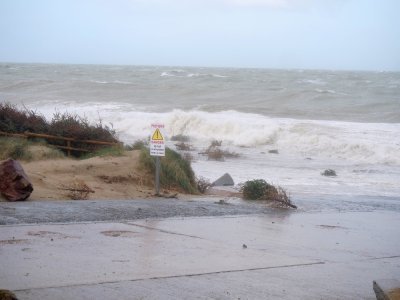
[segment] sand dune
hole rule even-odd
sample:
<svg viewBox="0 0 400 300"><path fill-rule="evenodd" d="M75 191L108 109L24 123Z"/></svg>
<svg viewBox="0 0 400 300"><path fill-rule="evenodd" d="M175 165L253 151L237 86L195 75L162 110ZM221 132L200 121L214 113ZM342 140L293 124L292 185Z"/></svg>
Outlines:
<svg viewBox="0 0 400 300"><path fill-rule="evenodd" d="M32 182L34 188L33 192L28 200L58 200L71 199L72 190L79 189L84 186L88 187L92 192L88 193L88 199L121 199L144 198L148 197L154 194L153 181L152 175L145 172L139 168L138 161L139 151L127 151L124 156L116 157L96 157L84 160L68 159L70 158L47 160L41 160L29 162L21 162L22 166Z"/></svg>

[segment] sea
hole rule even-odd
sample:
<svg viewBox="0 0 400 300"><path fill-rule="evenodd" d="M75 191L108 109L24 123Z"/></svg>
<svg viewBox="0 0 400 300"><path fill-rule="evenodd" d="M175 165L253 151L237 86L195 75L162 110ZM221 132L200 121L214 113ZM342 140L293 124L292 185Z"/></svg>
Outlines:
<svg viewBox="0 0 400 300"><path fill-rule="evenodd" d="M94 123L100 121L116 130L119 138L126 144L131 144L138 140L148 140L152 132L151 124L164 124L164 134L168 146L174 149L177 142L171 139L179 135L187 136L192 147L190 154L196 175L212 182L225 173L229 173L237 185L248 180L261 179L284 188L304 208L317 209L323 201L329 202L332 209L388 209L399 210L400 200L400 72L378 72L323 70L249 69L160 66L90 65L32 64L0 63L0 101L31 109L51 119L54 113L66 111L79 114ZM210 160L203 153L214 139L222 142L221 149L240 155L219 161ZM331 177L320 175L327 169L334 170L338 176Z"/></svg>

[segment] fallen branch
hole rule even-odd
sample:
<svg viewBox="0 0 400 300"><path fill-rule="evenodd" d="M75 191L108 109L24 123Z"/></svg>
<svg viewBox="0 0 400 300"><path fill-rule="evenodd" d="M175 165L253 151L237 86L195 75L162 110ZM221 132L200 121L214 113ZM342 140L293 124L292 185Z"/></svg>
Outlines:
<svg viewBox="0 0 400 300"><path fill-rule="evenodd" d="M85 189L87 188L80 189L70 188L60 188L58 189L63 190L75 192L86 192L95 193L95 191L89 188Z"/></svg>

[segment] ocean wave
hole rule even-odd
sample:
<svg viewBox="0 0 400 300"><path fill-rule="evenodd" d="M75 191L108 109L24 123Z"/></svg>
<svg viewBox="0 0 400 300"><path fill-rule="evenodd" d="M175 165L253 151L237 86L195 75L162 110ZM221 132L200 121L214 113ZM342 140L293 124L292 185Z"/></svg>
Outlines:
<svg viewBox="0 0 400 300"><path fill-rule="evenodd" d="M328 89L327 90L323 89L315 89L313 90L319 93L326 94L336 94L336 91Z"/></svg>
<svg viewBox="0 0 400 300"><path fill-rule="evenodd" d="M73 105L77 113L85 115L91 120L95 121L101 118L104 123L111 123L125 142L131 143L138 139L147 138L151 130L150 125L155 122L165 124L167 138L179 134L189 136L195 145L202 146L208 145L211 140L222 140L226 146L243 147L251 151L261 152L271 148L278 149L280 154L297 157L303 159L307 157L350 161L357 163L400 165L400 144L398 140L398 132L400 132L400 123L364 123L289 119L268 117L256 114L238 112L233 110L214 112L207 112L199 110L186 111L177 109L161 113L138 111L139 108L126 103L89 103L81 104L77 103ZM47 107L40 110L52 115L50 110L54 110L54 106ZM69 102L65 109L70 110L71 104ZM65 110L59 106L60 111Z"/></svg>
<svg viewBox="0 0 400 300"><path fill-rule="evenodd" d="M98 84L121 84L125 85L132 84L131 82L126 81L122 81L118 80L110 81L94 80L90 80L90 82Z"/></svg>
<svg viewBox="0 0 400 300"><path fill-rule="evenodd" d="M304 83L314 85L325 85L328 83L320 79L302 79L304 80L300 80L299 83Z"/></svg>
<svg viewBox="0 0 400 300"><path fill-rule="evenodd" d="M172 112L162 113L128 112L113 122L116 128L127 138L139 138L141 131L143 139L148 135L149 127L152 122L157 121L165 124L167 133L169 137L180 134L189 136L195 144L206 145L211 140L222 140L226 145L256 149L268 147L278 148L282 154L304 157L317 157L341 160L348 160L358 163L376 163L394 165L400 165L400 147L396 142L396 138L400 129L400 124L357 123L270 118L256 114L242 113L235 111L214 112L173 110Z"/></svg>
<svg viewBox="0 0 400 300"><path fill-rule="evenodd" d="M221 78L225 78L229 76L227 76L218 74L206 73L194 73L183 70L178 70L180 69L177 70L165 71L161 73L160 77L184 77L188 78L199 77L206 77Z"/></svg>

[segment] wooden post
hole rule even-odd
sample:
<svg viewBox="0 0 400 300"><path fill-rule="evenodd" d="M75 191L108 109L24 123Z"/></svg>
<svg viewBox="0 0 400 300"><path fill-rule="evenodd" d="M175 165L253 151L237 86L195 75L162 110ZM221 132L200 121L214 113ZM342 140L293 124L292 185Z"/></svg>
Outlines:
<svg viewBox="0 0 400 300"><path fill-rule="evenodd" d="M69 140L67 140L67 147L70 148L71 148L71 141ZM67 152L68 156L69 158L71 155L71 151L69 148Z"/></svg>
<svg viewBox="0 0 400 300"><path fill-rule="evenodd" d="M156 169L155 180L156 194L157 196L161 194L159 192L160 188L160 179L159 181L160 173L160 157L158 156L156 156Z"/></svg>

